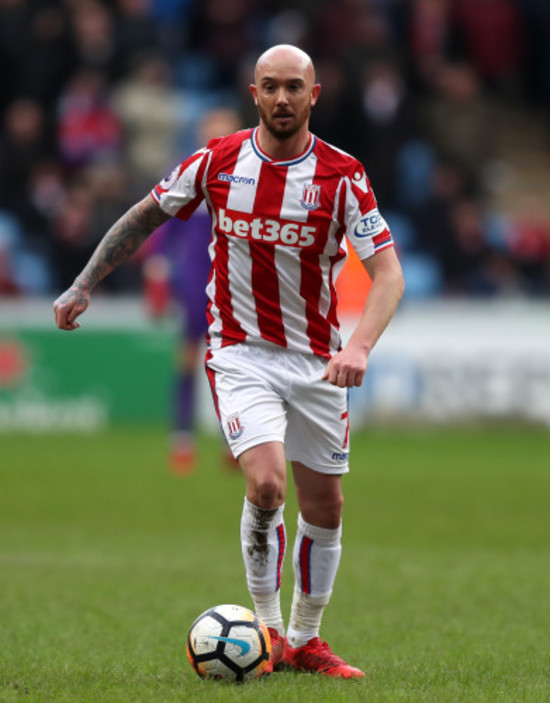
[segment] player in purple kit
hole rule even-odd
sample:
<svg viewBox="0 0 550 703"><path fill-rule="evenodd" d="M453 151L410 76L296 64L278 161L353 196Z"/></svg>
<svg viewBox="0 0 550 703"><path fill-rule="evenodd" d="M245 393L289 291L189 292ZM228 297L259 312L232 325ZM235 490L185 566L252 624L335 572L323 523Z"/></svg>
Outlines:
<svg viewBox="0 0 550 703"><path fill-rule="evenodd" d="M369 354L394 314L403 291L403 278L388 226L380 213L363 165L355 159L309 133L309 117L320 91L310 57L295 46L277 45L258 58L251 91L260 116L258 127L215 140L183 162L146 197L113 225L72 287L53 304L59 328L74 331L96 283L129 257L154 229L171 217L188 219L204 199L212 217L210 253L212 264L208 285L208 338L207 369L221 426L245 476L246 492L241 521L241 541L248 586L257 613L269 628L273 647L271 666L282 664L332 677L357 678L365 674L336 655L318 636L323 613L330 599L342 552L342 477L349 469L348 388L361 385L366 372ZM357 325L344 347L340 339L335 281L347 255L348 244L353 246L371 279L371 288ZM282 567L287 544L284 512L287 484L287 460L291 465L300 510L293 552L294 592L286 633L280 602Z"/></svg>
<svg viewBox="0 0 550 703"><path fill-rule="evenodd" d="M211 264L208 249L212 219L204 202L185 225L177 218L170 219L148 240L144 265L145 291L151 316L165 316L168 302L175 303L178 320L180 341L178 345L174 386L172 417L172 438L169 464L176 475L187 475L193 471L196 461L195 432L196 427L198 370L202 367L203 348L208 327L205 312L207 305L206 287ZM240 119L237 112L231 108L216 108L207 113L201 120L197 130L199 144L207 143L214 138L230 134L240 128ZM229 453L223 458L231 468L237 466ZM155 296L160 285L160 295Z"/></svg>

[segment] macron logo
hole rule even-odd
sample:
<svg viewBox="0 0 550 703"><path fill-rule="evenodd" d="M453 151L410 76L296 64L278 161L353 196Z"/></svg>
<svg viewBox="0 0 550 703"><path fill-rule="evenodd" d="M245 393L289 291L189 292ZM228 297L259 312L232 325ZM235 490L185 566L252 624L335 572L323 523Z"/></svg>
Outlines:
<svg viewBox="0 0 550 703"><path fill-rule="evenodd" d="M218 180L226 182L248 185L255 185L256 181L253 177L240 176L221 172L218 175Z"/></svg>

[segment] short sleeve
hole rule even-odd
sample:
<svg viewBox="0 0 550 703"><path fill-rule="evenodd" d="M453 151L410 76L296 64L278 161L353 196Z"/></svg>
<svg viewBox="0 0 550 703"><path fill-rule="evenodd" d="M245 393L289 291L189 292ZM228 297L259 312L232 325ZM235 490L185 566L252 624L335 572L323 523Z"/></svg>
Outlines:
<svg viewBox="0 0 550 703"><path fill-rule="evenodd" d="M206 148L198 151L180 164L151 191L151 195L157 202L163 211L172 216L187 220L193 213L204 198L204 194L201 185L210 152Z"/></svg>
<svg viewBox="0 0 550 703"><path fill-rule="evenodd" d="M346 235L361 260L365 259L389 247L393 246L394 242L388 225L379 211L376 199L364 169L359 162L355 162L355 168L346 179L347 183L345 215Z"/></svg>

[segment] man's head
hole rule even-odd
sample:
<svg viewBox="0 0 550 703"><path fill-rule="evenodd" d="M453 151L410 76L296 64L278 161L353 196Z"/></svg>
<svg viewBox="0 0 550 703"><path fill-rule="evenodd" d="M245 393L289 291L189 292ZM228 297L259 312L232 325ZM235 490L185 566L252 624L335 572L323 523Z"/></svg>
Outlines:
<svg viewBox="0 0 550 703"><path fill-rule="evenodd" d="M281 141L296 135L302 128L307 129L311 110L319 95L320 85L316 84L314 68L310 57L298 47L283 44L272 47L262 54L257 62L255 70L255 82L250 88L259 111L261 121L272 135Z"/></svg>

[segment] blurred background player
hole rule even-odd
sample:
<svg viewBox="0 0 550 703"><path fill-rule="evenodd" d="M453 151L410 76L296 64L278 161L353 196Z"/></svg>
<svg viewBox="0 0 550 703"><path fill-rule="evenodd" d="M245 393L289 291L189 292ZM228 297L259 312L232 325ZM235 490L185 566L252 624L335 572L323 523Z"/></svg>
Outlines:
<svg viewBox="0 0 550 703"><path fill-rule="evenodd" d="M174 217L163 225L148 242L144 270L144 286L146 306L150 315L157 319L172 313L178 317L179 336L172 403L172 438L170 450L170 466L173 472L179 475L190 474L195 467L196 453L195 433L197 417L197 401L198 371L202 370L203 348L208 325L206 315L207 296L205 291L211 263L208 253L208 246L210 241L211 221L206 205L202 203L188 223ZM238 113L232 108L225 107L211 110L203 118L197 128L197 144L207 144L211 138L229 135L242 127ZM226 452L224 459L230 468L238 467L231 454Z"/></svg>

